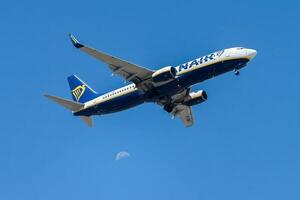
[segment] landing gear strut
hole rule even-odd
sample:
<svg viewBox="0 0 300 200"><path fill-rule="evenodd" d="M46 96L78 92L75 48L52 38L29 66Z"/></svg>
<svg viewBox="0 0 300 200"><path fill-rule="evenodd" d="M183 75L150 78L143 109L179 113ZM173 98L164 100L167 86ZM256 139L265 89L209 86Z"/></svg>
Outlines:
<svg viewBox="0 0 300 200"><path fill-rule="evenodd" d="M240 73L240 71L236 69L235 71L234 69L234 73L237 77Z"/></svg>

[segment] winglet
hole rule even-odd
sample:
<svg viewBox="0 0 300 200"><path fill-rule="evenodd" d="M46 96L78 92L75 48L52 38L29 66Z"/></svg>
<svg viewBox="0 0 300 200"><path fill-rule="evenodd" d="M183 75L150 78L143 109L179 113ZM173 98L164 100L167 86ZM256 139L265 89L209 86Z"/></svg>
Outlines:
<svg viewBox="0 0 300 200"><path fill-rule="evenodd" d="M69 36L73 44L76 48L81 48L85 46L83 45L76 39L74 35L70 34L69 35Z"/></svg>

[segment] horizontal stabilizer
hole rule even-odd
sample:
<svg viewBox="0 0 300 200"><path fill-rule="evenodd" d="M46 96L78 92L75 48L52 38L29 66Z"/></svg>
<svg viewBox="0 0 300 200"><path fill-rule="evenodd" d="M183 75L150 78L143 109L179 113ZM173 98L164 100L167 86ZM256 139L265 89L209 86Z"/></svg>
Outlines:
<svg viewBox="0 0 300 200"><path fill-rule="evenodd" d="M77 111L83 108L84 106L84 104L76 102L62 98L59 97L46 94L44 94L44 96L53 101L59 104L72 111Z"/></svg>
<svg viewBox="0 0 300 200"><path fill-rule="evenodd" d="M94 126L93 125L93 121L91 116L80 116L81 119L90 127Z"/></svg>

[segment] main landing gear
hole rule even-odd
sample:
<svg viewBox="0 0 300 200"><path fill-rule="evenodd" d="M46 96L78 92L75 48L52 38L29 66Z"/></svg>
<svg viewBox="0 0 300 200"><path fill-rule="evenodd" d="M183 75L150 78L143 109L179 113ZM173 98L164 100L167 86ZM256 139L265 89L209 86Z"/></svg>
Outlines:
<svg viewBox="0 0 300 200"><path fill-rule="evenodd" d="M168 113L172 112L172 111L174 107L173 105L169 104L168 104L163 107L165 111L169 112Z"/></svg>

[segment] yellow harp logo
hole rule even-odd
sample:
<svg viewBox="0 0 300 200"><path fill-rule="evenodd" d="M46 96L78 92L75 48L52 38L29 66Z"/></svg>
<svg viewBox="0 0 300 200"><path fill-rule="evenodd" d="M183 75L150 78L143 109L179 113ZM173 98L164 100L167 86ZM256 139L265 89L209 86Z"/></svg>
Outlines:
<svg viewBox="0 0 300 200"><path fill-rule="evenodd" d="M77 86L73 91L72 89L72 94L73 94L77 102L78 102L81 97L84 93L86 88L85 85L79 85L81 86Z"/></svg>

